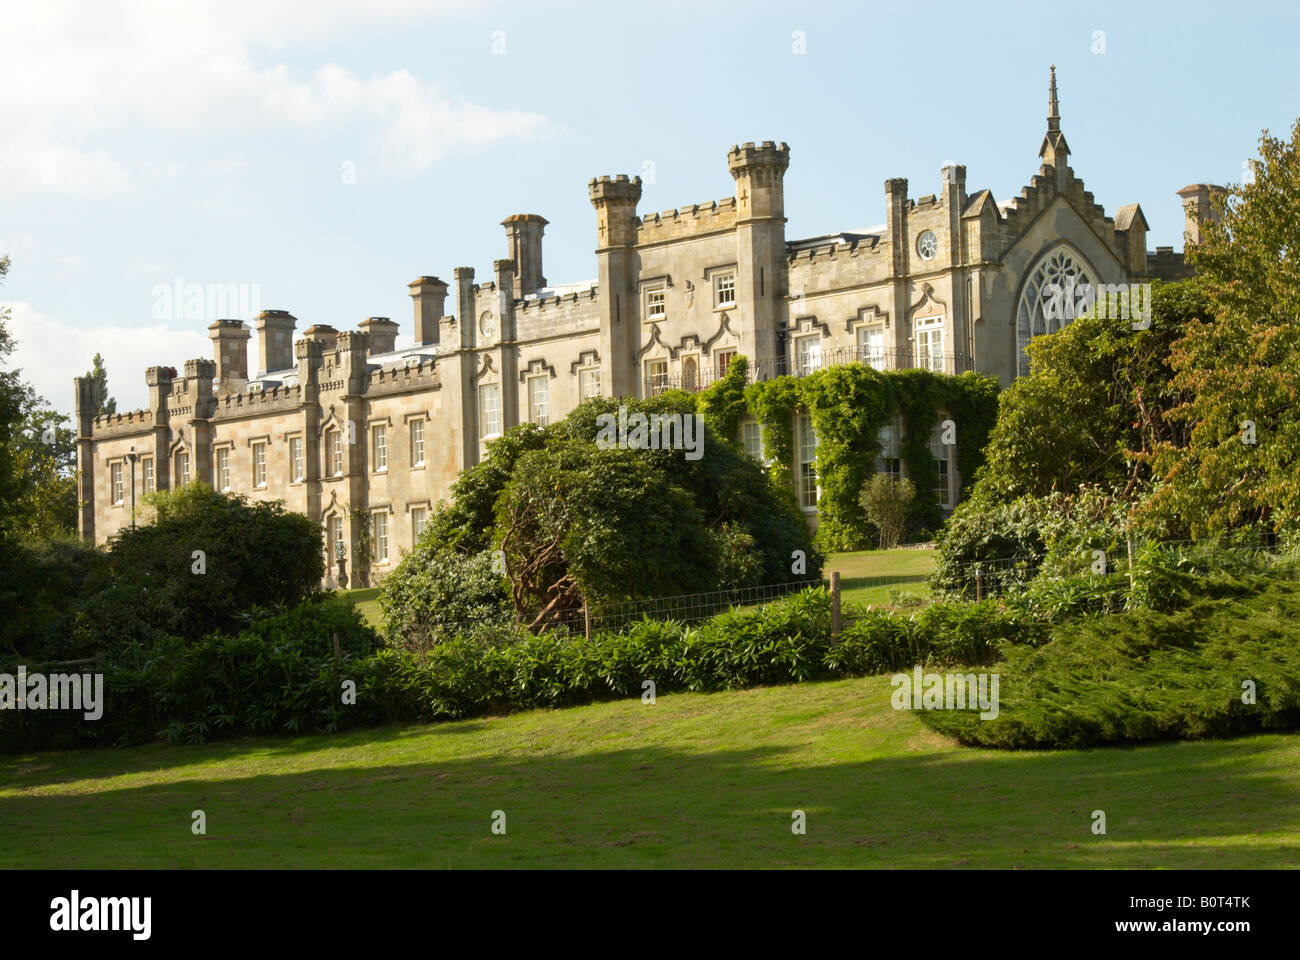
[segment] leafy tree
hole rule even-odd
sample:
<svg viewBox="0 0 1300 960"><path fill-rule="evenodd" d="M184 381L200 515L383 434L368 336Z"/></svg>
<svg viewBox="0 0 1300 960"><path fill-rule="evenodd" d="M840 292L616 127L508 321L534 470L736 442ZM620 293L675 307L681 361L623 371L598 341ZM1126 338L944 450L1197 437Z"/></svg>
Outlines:
<svg viewBox="0 0 1300 960"><path fill-rule="evenodd" d="M1194 282L1154 284L1151 327L1134 331L1130 320L1081 317L1053 335L1034 338L1028 348L1031 370L1001 394L996 423L990 435L983 465L977 474L974 495L1007 503L1021 496L1041 497L1053 491L1071 491L1083 484L1099 484L1123 492L1126 498L1135 500L1151 481L1151 455L1162 444L1183 444L1187 435L1187 425L1169 418L1169 412L1186 398L1173 381L1171 350L1193 321L1207 312L1210 304Z"/></svg>
<svg viewBox="0 0 1300 960"><path fill-rule="evenodd" d="M468 631L476 624L496 625L513 622L512 612L503 587L503 577L495 570L492 552L484 551L467 557L426 535L383 582L379 603L389 641L399 648L427 652L433 645Z"/></svg>
<svg viewBox="0 0 1300 960"><path fill-rule="evenodd" d="M699 592L716 583L717 562L701 513L689 493L640 449L598 449L594 444L564 443L522 456L500 502L496 529L506 560L513 602L522 619L535 629L550 620L572 618L587 600L620 600Z"/></svg>
<svg viewBox="0 0 1300 960"><path fill-rule="evenodd" d="M65 418L53 411L21 377L20 371L0 371L0 536L57 536L75 529L76 520L75 465L75 436L64 424ZM9 310L0 306L0 363L11 355L15 345L7 325ZM9 259L0 257L0 279L8 272Z"/></svg>
<svg viewBox="0 0 1300 960"><path fill-rule="evenodd" d="M94 406L98 415L110 415L116 413L116 401L108 394L107 373L101 356L97 351L92 362L92 369L84 375L93 379L94 399Z"/></svg>
<svg viewBox="0 0 1300 960"><path fill-rule="evenodd" d="M172 491L161 491L144 499L153 515L137 526L124 528L109 542L110 561L115 583L126 590L143 590L166 598L165 629L181 637L196 638L213 631L236 629L240 613L256 606L293 605L316 591L325 572L320 527L303 514L286 511L281 503L250 502L245 496L218 493L200 482Z"/></svg>
<svg viewBox="0 0 1300 960"><path fill-rule="evenodd" d="M1263 134L1253 182L1232 187L1220 204L1221 221L1202 224L1202 241L1189 254L1213 306L1212 317L1191 326L1171 356L1175 387L1184 399L1169 414L1187 433L1187 443L1167 441L1159 446L1155 462L1161 481L1144 511L1154 517L1182 516L1193 534L1199 536L1260 521L1276 526L1300 522L1300 420L1295 415L1300 384L1300 123L1296 121L1289 141Z"/></svg>
<svg viewBox="0 0 1300 960"><path fill-rule="evenodd" d="M705 423L698 436L703 455L689 460L683 450L603 448L595 444L601 416L617 416L623 403L630 413L694 416L696 395L670 390L650 400L592 399L546 429L524 423L488 445L488 458L464 472L453 487L455 502L438 506L419 547L385 582L386 603L396 612L389 624L390 634L420 633L416 620L432 609L424 600L413 601L407 590L424 589L432 596L445 594L464 575L431 567L464 564L485 551L502 550L506 562L509 596L519 620L536 628L576 614L583 603L634 599L791 581L791 553L801 549L809 560L805 577L819 574L821 561L798 509L765 481L763 469L730 442L722 442Z"/></svg>
<svg viewBox="0 0 1300 960"><path fill-rule="evenodd" d="M909 478L897 478L885 473L875 473L863 486L860 496L860 503L867 518L879 530L879 545L882 550L896 547L901 539L904 531L908 508L915 495L915 487Z"/></svg>

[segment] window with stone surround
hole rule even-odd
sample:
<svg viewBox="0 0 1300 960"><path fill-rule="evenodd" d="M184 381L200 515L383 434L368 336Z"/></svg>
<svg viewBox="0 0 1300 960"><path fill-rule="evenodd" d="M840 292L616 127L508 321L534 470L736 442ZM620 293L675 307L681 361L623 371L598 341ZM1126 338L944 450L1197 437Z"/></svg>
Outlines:
<svg viewBox="0 0 1300 960"><path fill-rule="evenodd" d="M371 514L372 521L371 528L372 556L373 561L377 563L387 563L389 558L388 515L387 510L379 510Z"/></svg>
<svg viewBox="0 0 1300 960"><path fill-rule="evenodd" d="M110 469L111 502L115 505L121 505L124 501L123 463L119 461L111 464Z"/></svg>
<svg viewBox="0 0 1300 960"><path fill-rule="evenodd" d="M175 469L176 487L187 485L190 481L190 456L188 452L184 451L179 451L175 456Z"/></svg>
<svg viewBox="0 0 1300 960"><path fill-rule="evenodd" d="M421 507L411 507L412 527L413 543L418 544L426 525L427 519L427 509L421 505Z"/></svg>
<svg viewBox="0 0 1300 960"><path fill-rule="evenodd" d="M579 370L579 392L581 401L592 399L600 396L600 381L598 367Z"/></svg>
<svg viewBox="0 0 1300 960"><path fill-rule="evenodd" d="M714 354L717 380L725 377L730 367L732 361L737 354L736 348L728 348L715 351Z"/></svg>
<svg viewBox="0 0 1300 960"><path fill-rule="evenodd" d="M142 481L143 491L145 495L154 493L156 482L155 478L154 461L152 457L146 457L141 459Z"/></svg>
<svg viewBox="0 0 1300 960"><path fill-rule="evenodd" d="M795 340L796 352L796 371L798 376L806 376L818 370L821 365L821 334L812 334L799 337Z"/></svg>
<svg viewBox="0 0 1300 960"><path fill-rule="evenodd" d="M1018 307L1016 332L1018 361L1017 372L1021 377L1029 374L1029 365L1025 347L1034 337L1060 330L1085 309L1087 291L1095 290L1097 281L1091 269L1063 245L1049 251L1038 260L1025 282Z"/></svg>
<svg viewBox="0 0 1300 960"><path fill-rule="evenodd" d="M343 476L343 451L341 431L337 428L332 428L327 431L326 442L328 461L328 467L327 474L332 477Z"/></svg>
<svg viewBox="0 0 1300 960"><path fill-rule="evenodd" d="M812 508L816 506L819 494L815 462L818 440L809 414L805 412L798 417L798 435L799 485L800 505L805 508Z"/></svg>
<svg viewBox="0 0 1300 960"><path fill-rule="evenodd" d="M879 324L859 326L857 330L858 356L859 361L877 370L885 370L884 337L884 326Z"/></svg>
<svg viewBox="0 0 1300 960"><path fill-rule="evenodd" d="M377 424L372 427L372 460L374 472L386 472L388 463L387 454L387 429L385 424Z"/></svg>
<svg viewBox="0 0 1300 960"><path fill-rule="evenodd" d="M879 429L878 436L880 452L875 465L876 472L886 474L897 480L902 478L902 472L899 437L899 429L897 424L886 424Z"/></svg>
<svg viewBox="0 0 1300 960"><path fill-rule="evenodd" d="M330 520L329 526L330 534L329 543L330 541L331 564L337 564L339 560L344 558L340 556L340 548L344 542L344 528L342 516L336 514Z"/></svg>
<svg viewBox="0 0 1300 960"><path fill-rule="evenodd" d="M666 319L666 290L663 285L648 287L645 291L645 321L654 321Z"/></svg>
<svg viewBox="0 0 1300 960"><path fill-rule="evenodd" d="M728 272L715 275L713 279L714 283L714 299L715 307L734 307L736 302L735 297L735 272Z"/></svg>
<svg viewBox="0 0 1300 960"><path fill-rule="evenodd" d="M231 490L231 450L227 447L216 450L217 485L218 489L224 491Z"/></svg>
<svg viewBox="0 0 1300 960"><path fill-rule="evenodd" d="M425 462L425 422L423 417L410 421L410 461L413 466L423 466Z"/></svg>
<svg viewBox="0 0 1300 960"><path fill-rule="evenodd" d="M267 484L266 467L266 443L262 441L252 443L253 479L254 488L265 488Z"/></svg>
<svg viewBox="0 0 1300 960"><path fill-rule="evenodd" d="M931 436L931 452L935 459L938 467L938 477L935 489L937 499L941 507L947 509L952 505L953 496L950 457L953 447L942 443L942 430L936 425Z"/></svg>
<svg viewBox="0 0 1300 960"><path fill-rule="evenodd" d="M500 384L481 384L478 391L479 407L479 430L481 438L488 438L497 436L502 432Z"/></svg>
<svg viewBox="0 0 1300 960"><path fill-rule="evenodd" d="M302 482L305 478L304 440L300 437L291 437L290 442L291 482Z"/></svg>
<svg viewBox="0 0 1300 960"><path fill-rule="evenodd" d="M762 425L757 419L751 418L742 422L742 440L745 451L750 457L759 462L763 463L763 436Z"/></svg>
<svg viewBox="0 0 1300 960"><path fill-rule="evenodd" d="M549 377L544 375L529 377L527 381L530 420L538 426L546 426L549 421Z"/></svg>
<svg viewBox="0 0 1300 960"><path fill-rule="evenodd" d="M653 359L645 361L645 392L647 396L657 396L663 393L668 387L668 361L664 359Z"/></svg>
<svg viewBox="0 0 1300 960"><path fill-rule="evenodd" d="M945 372L943 317L928 317L916 320L915 324L916 332L916 367L937 372Z"/></svg>

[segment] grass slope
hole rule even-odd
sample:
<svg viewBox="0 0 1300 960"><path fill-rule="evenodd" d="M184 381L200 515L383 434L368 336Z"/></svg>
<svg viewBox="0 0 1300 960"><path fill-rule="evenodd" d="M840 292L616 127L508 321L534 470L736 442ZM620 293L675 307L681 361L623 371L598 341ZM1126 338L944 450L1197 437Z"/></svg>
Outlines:
<svg viewBox="0 0 1300 960"><path fill-rule="evenodd" d="M228 742L201 747L76 751L0 760L0 867L381 867L464 868L533 867L1118 867L1241 868L1300 867L1300 739L1292 734L1076 752L1009 752L962 748L890 706L887 676L702 695L677 693L648 706L634 700L429 726L394 727L329 736ZM201 807L207 814L207 836L190 834L190 811ZM791 834L791 810L807 811L807 836ZM490 834L492 811L506 811L508 835ZM1106 812L1108 835L1091 834L1091 813Z"/></svg>

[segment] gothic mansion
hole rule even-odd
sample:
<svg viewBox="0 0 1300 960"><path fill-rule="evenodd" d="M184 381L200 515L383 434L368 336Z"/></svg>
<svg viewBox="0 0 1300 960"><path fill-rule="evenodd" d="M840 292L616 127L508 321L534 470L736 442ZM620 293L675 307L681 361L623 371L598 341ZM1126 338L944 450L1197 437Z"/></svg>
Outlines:
<svg viewBox="0 0 1300 960"><path fill-rule="evenodd" d="M485 442L525 420L546 424L593 395L644 396L672 387L696 390L724 374L735 356L749 357L753 378L804 374L829 364L858 360L885 369L920 367L950 373L976 370L1008 383L1024 369L1024 344L1063 322L1044 310L1043 285L1069 276L1101 285L1184 275L1182 256L1170 248L1146 249L1147 224L1138 204L1123 206L1110 218L1073 172L1060 122L1053 70L1040 168L1017 198L998 203L988 189L967 193L965 166L943 166L940 194L910 199L906 178L885 181L885 223L806 239L787 239L782 183L791 155L786 143L744 143L726 154L735 196L664 212L638 215L641 179L603 176L587 184L596 215L596 281L551 285L542 272L543 217L523 213L504 220L508 254L481 283L472 267L455 267L451 284L429 275L411 282L415 346L396 351L397 323L373 316L352 332L317 323L296 334L297 318L280 309L258 315L259 353L250 376L247 326L235 319L211 324L214 358L148 368L149 409L96 418L90 381L77 379L80 532L99 544L132 521L138 496L198 480L259 499L280 500L323 524L330 563L370 531L373 575L380 577L398 563L460 471L484 456ZM815 522L817 495L810 424L800 417L791 469L810 522ZM1191 242L1215 188L1200 183L1181 190ZM936 445L949 504L961 481ZM758 425L741 423L746 448L759 455ZM886 436L883 457L896 457L897 436Z"/></svg>

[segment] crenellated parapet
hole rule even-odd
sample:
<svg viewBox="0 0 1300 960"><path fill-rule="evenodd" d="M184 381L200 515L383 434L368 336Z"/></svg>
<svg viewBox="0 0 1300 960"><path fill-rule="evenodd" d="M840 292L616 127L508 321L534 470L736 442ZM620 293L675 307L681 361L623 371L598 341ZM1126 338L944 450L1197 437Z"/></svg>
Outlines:
<svg viewBox="0 0 1300 960"><path fill-rule="evenodd" d="M711 202L668 210L661 213L646 214L637 221L636 244L640 246L673 241L733 230L737 221L737 201L735 196Z"/></svg>
<svg viewBox="0 0 1300 960"><path fill-rule="evenodd" d="M436 359L429 357L421 357L405 364L384 366L370 371L366 383L366 397L374 397L392 394L429 390L429 391L441 389L440 371Z"/></svg>
<svg viewBox="0 0 1300 960"><path fill-rule="evenodd" d="M154 417L152 412L147 409L96 416L92 422L92 436L97 440L120 436L141 434L151 431L154 425Z"/></svg>
<svg viewBox="0 0 1300 960"><path fill-rule="evenodd" d="M238 418L273 413L296 408L302 403L303 390L300 384L280 384L263 390L243 391L224 394L217 397L212 419Z"/></svg>

